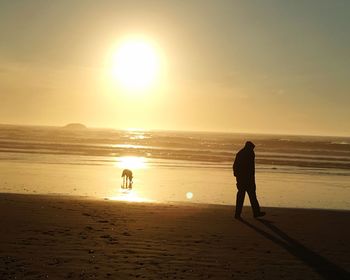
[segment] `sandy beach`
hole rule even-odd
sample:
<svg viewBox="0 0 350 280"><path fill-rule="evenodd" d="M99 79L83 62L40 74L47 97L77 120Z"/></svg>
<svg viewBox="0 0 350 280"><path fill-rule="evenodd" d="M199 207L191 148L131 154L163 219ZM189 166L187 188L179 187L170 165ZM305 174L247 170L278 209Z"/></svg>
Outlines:
<svg viewBox="0 0 350 280"><path fill-rule="evenodd" d="M350 212L344 211L291 209L281 208L264 208L268 214L265 219L252 219L249 207L245 208L243 213L244 221L233 220L233 206L221 206L197 204L173 203L167 204L122 202L103 200L95 200L70 196L65 197L34 195L0 194L0 215L2 225L0 229L0 279L7 279L209 279L350 279L350 226Z"/></svg>

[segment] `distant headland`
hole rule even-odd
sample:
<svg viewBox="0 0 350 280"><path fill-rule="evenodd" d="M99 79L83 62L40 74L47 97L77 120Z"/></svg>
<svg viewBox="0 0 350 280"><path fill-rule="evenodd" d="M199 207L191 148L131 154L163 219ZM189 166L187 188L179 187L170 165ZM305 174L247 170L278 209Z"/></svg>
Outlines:
<svg viewBox="0 0 350 280"><path fill-rule="evenodd" d="M77 130L87 129L88 128L84 125L80 123L71 123L69 124L68 124L63 127L64 129Z"/></svg>

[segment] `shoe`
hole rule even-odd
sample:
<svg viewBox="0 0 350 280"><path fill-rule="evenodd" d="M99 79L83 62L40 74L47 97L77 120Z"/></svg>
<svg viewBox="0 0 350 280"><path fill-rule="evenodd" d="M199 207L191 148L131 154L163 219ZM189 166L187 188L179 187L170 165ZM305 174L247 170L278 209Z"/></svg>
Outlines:
<svg viewBox="0 0 350 280"><path fill-rule="evenodd" d="M242 219L240 215L235 215L234 218L240 220Z"/></svg>
<svg viewBox="0 0 350 280"><path fill-rule="evenodd" d="M266 212L260 212L256 214L254 214L254 218L262 217L266 215Z"/></svg>

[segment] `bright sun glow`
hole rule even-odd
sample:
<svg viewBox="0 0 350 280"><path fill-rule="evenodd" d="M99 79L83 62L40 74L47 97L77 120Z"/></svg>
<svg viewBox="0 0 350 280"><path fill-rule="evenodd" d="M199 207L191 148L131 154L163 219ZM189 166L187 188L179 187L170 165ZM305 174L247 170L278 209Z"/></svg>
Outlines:
<svg viewBox="0 0 350 280"><path fill-rule="evenodd" d="M124 156L126 157L122 157L116 158L116 166L122 169L129 169L133 170L134 169L139 169L146 168L147 165L146 158L142 157L130 156Z"/></svg>
<svg viewBox="0 0 350 280"><path fill-rule="evenodd" d="M130 39L119 45L112 56L112 74L114 79L117 80L120 86L125 89L135 91L146 90L154 85L159 77L160 67L160 57L155 47L151 44L144 40L138 39Z"/></svg>

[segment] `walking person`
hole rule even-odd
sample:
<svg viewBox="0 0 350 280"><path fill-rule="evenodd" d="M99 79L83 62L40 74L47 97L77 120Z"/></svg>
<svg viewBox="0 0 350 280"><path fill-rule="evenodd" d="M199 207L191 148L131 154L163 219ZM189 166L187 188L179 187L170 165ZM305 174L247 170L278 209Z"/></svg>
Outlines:
<svg viewBox="0 0 350 280"><path fill-rule="evenodd" d="M235 218L240 220L241 216L242 208L244 203L245 193L247 192L253 212L255 218L264 216L266 213L261 211L259 203L256 196L255 170L255 155L254 150L255 146L251 141L247 141L244 146L236 155L233 165L233 173L236 178L238 192L237 193L236 203Z"/></svg>

